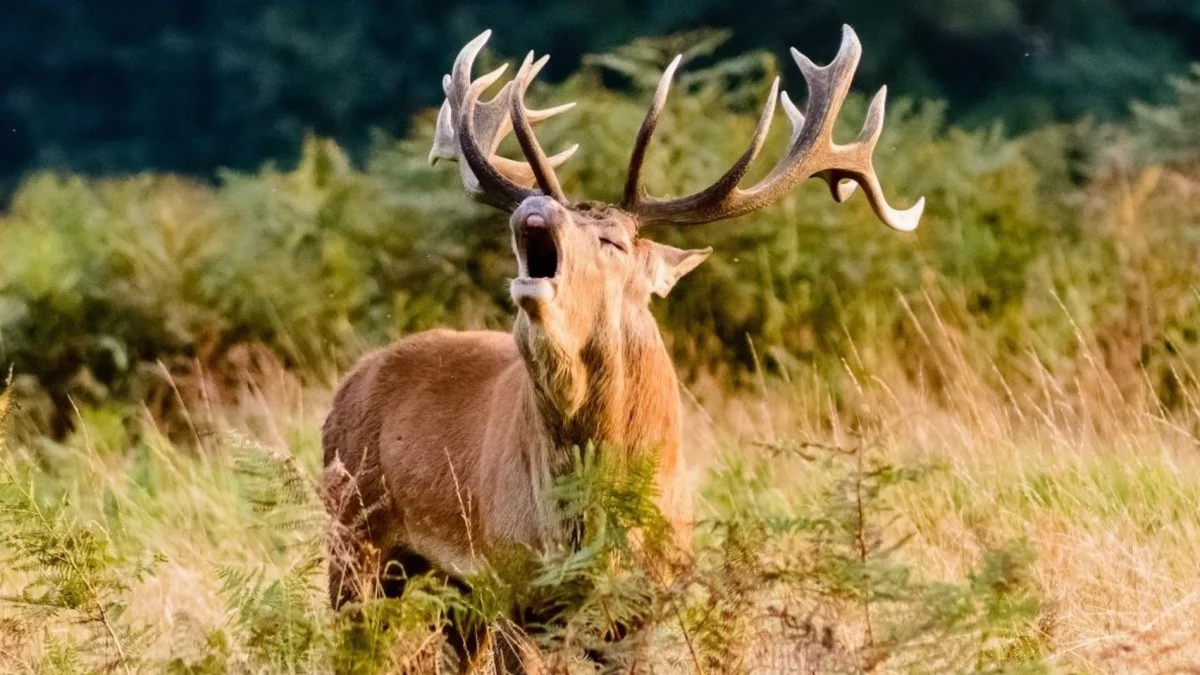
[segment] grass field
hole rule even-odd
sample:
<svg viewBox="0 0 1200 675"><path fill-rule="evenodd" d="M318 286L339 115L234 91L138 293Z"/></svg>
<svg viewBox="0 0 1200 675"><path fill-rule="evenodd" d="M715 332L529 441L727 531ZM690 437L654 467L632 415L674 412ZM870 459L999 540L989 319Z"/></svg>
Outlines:
<svg viewBox="0 0 1200 675"><path fill-rule="evenodd" d="M649 634L658 671L702 672L1182 672L1200 663L1200 582L1194 570L1200 551L1200 460L1196 453L1197 408L1172 416L1121 397L1100 373L1068 392L1047 382L1035 401L1012 402L991 397L963 370L942 400L883 377L856 381L851 416L828 406L829 391L816 376L763 379L758 390L731 394L701 379L685 392L689 455L704 520L696 538L697 560L673 582L640 580L659 590L650 593L604 563L586 568L592 584L575 610L584 617L595 598L638 598L663 605ZM262 358L234 392L189 406L184 440L172 445L147 413L132 427L106 409L79 410L78 430L63 441L9 439L3 466L4 609L0 629L0 669L15 672L231 672L322 671L354 662L359 673L424 667L438 634L428 628L449 606L438 588L405 602L402 625L369 642L329 610L323 585L323 516L315 493L319 468L319 424L330 398L328 389L303 386L285 370ZM551 663L571 665L584 638L559 636L542 644ZM563 561L550 557L541 571L561 574Z"/></svg>

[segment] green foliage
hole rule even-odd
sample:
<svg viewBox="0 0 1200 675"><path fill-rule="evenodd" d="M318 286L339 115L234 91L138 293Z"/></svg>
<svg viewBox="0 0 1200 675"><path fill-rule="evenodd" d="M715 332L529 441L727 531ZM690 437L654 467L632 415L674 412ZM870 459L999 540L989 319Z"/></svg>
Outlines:
<svg viewBox="0 0 1200 675"><path fill-rule="evenodd" d="M83 522L61 498L38 491L33 477L6 460L0 482L0 563L28 577L18 591L0 594L0 604L13 609L24 621L72 626L72 630L58 634L47 632L45 638L53 644L50 669L60 672L132 672L152 633L150 626L123 618L127 608L125 594L161 560L155 556L139 562L125 558L114 552L108 533L93 523Z"/></svg>
<svg viewBox="0 0 1200 675"><path fill-rule="evenodd" d="M365 170L355 169L337 144L310 136L292 170L267 167L256 174L226 172L216 188L174 178L147 176L105 181L42 174L25 181L0 224L0 361L28 376L20 394L28 400L47 397L60 419L75 404L151 400L161 416L184 396L168 378L237 381L246 375L242 355L263 346L304 377L329 378L368 346L433 326L507 328L511 312L504 288L513 268L503 217L468 202L451 169L426 165L433 118L425 115L407 140L377 139ZM818 185L807 186L764 211L721 226L646 233L678 245L713 245L718 253L656 309L684 373L716 372L739 382L756 365L795 378L810 371L839 387L851 387L845 372L902 372L938 388L940 350L916 329L913 319L934 315L971 347L962 353L979 372L1005 372L1007 383L985 376L995 392L1021 387L1030 352L1060 381L1076 377L1081 350L1077 327L1103 342L1113 335L1129 336L1108 366L1132 372L1139 360L1180 371L1164 343L1178 344L1192 316L1188 275L1152 272L1145 262L1172 246L1171 261L1194 257L1186 194L1177 200L1154 186L1133 205L1149 243L1129 242L1129 225L1104 225L1129 209L1123 188L1102 176L1138 170L1138 164L1112 163L1101 147L1127 133L1085 125L1052 127L1014 138L997 127L974 132L947 126L942 105L894 100L876 160L888 194L901 206L924 194L930 206L916 236L900 236L880 226L859 195L846 205L835 205ZM613 200L622 186L629 145L642 118L648 88L667 55L681 48L690 59L708 54L727 35L710 31L636 43L589 59L583 69L552 91L537 87L531 97L579 100L576 111L545 126L543 138L550 148L579 141L585 150L562 173L569 194ZM759 100L779 66L770 57L755 53L692 70L665 110L646 167L647 183L655 194L678 194L702 187L725 170L750 136ZM1172 108L1144 109L1133 139L1184 152L1188 143L1157 128L1185 130L1192 98L1180 83L1180 101ZM1153 282L1148 295L1182 299L1148 315L1136 306L1129 280L1143 273ZM865 114L863 98L850 97L839 134L848 138ZM1167 405L1178 399L1178 380L1164 373L1156 386ZM636 94L624 94L604 84L614 74L633 81ZM780 123L768 141L768 154L777 153L787 129ZM831 355L854 353L849 364Z"/></svg>
<svg viewBox="0 0 1200 675"><path fill-rule="evenodd" d="M261 341L306 373L326 373L362 344L448 322L454 317L497 320L497 300L481 291L482 279L471 278L465 249L452 227L437 228L435 214L464 213L463 199L447 190L448 176L425 171L407 183L418 191L406 196L385 190L385 181L416 173L409 154L376 174L354 173L332 143L309 140L302 164L286 174L268 170L256 177L229 175L220 191L168 178L95 183L44 176L27 183L0 229L5 252L22 251L0 274L0 361L37 376L51 393L55 405L65 412L69 395L79 404L115 399L146 401L165 388L161 359L171 371L197 360L216 374L235 374L222 362L231 346ZM419 184L441 184L442 199L428 199ZM456 226L478 225L479 210L469 210Z"/></svg>
<svg viewBox="0 0 1200 675"><path fill-rule="evenodd" d="M655 465L651 457L639 457L619 464L610 449L591 447L573 449L570 469L553 487L565 538L559 547L535 559L532 569L499 570L501 582L517 591L512 602L536 619L544 634L535 636L543 648L561 659L574 652L577 659L586 654L616 656L644 642L639 634L663 612L663 575L669 567L669 526L655 505Z"/></svg>
<svg viewBox="0 0 1200 675"><path fill-rule="evenodd" d="M958 584L929 579L899 557L911 534L897 525L902 515L893 501L894 495L928 479L938 467L893 465L865 444L850 449L792 441L770 445L771 452L753 465L737 461L720 470L704 491L718 514L709 524L712 538L698 552L696 583L701 590L690 614L691 635L707 656L707 666L723 672L755 672L755 668L796 668L805 663L822 672L900 671L905 672L1037 672L1047 649L1038 633L1041 591L1030 573L1033 551L1021 542L1006 543L985 552L979 568ZM819 469L818 497L791 496L765 478L799 461ZM856 616L856 630L847 632L846 615Z"/></svg>

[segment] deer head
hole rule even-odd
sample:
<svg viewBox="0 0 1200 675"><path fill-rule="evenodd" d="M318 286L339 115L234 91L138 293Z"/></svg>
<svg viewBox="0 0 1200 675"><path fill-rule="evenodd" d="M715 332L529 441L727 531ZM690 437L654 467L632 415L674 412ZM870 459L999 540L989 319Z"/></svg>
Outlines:
<svg viewBox="0 0 1200 675"><path fill-rule="evenodd" d="M907 210L894 210L885 200L871 160L883 125L885 89L874 97L858 140L848 145L834 144L831 134L861 55L859 40L847 25L838 54L830 65L820 68L793 48L792 54L807 83L809 93L806 114L800 111L774 81L750 145L734 165L710 187L688 196L665 200L647 195L640 181L647 149L681 57L676 57L664 72L634 144L622 201L617 205L571 200L564 194L554 169L576 152L576 145L555 156L547 156L533 133L533 126L573 107L572 103L541 111L525 108L524 92L548 59L527 56L514 79L486 103L479 97L502 76L505 66L472 81L471 65L491 33L486 31L466 45L442 83L447 98L439 114L431 159L457 160L463 185L475 199L511 213L510 228L519 271L510 288L519 310L516 338L535 381L540 381L556 411L569 417L582 407L590 379L612 376L610 363L629 356L632 345L650 343L661 351L661 340L648 307L652 295L666 296L677 280L703 262L712 249L680 250L642 237L645 228L667 225L695 225L733 218L758 210L786 195L806 178L817 177L828 183L835 201L845 201L860 184L879 219L901 232L915 229L923 209L923 199ZM764 144L777 102L781 101L793 129L786 152L766 177L748 189L737 187ZM496 155L500 141L514 131L526 161L520 162Z"/></svg>

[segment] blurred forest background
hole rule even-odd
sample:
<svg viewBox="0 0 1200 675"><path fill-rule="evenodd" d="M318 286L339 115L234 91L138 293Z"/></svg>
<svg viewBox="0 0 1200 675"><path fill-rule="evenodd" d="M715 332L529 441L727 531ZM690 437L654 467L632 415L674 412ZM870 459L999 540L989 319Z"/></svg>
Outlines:
<svg viewBox="0 0 1200 675"><path fill-rule="evenodd" d="M0 194L8 194L26 170L49 169L104 174L157 170L211 177L219 167L252 170L268 159L291 163L306 131L334 138L358 160L365 158L372 128L402 136L415 112L440 103L440 78L450 54L485 27L494 28L506 56L532 49L554 55L545 76L558 82L577 70L585 54L607 52L637 36L669 34L700 27L720 27L733 32L718 57L758 50L784 56L789 45L822 55L836 48L841 23L853 24L867 47L857 83L870 90L884 83L907 96L947 101L950 121L976 127L1003 119L1014 132L1089 115L1105 121L1127 118L1131 99L1159 103L1171 96L1164 78L1183 71L1200 51L1200 4L1189 0L943 0L880 3L872 0L764 1L747 5L723 0L584 2L474 0L434 3L412 0L281 1L237 2L226 0L44 0L6 3L0 33Z"/></svg>

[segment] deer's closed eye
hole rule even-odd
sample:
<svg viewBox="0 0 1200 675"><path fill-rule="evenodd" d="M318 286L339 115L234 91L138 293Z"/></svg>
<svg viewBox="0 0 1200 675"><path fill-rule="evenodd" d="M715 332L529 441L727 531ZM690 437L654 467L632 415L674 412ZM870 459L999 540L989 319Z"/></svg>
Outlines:
<svg viewBox="0 0 1200 675"><path fill-rule="evenodd" d="M616 249L622 252L627 252L626 246L622 243L614 239L603 236L601 235L600 240L602 246L608 246Z"/></svg>

